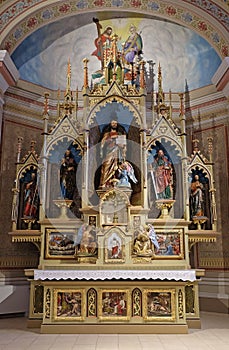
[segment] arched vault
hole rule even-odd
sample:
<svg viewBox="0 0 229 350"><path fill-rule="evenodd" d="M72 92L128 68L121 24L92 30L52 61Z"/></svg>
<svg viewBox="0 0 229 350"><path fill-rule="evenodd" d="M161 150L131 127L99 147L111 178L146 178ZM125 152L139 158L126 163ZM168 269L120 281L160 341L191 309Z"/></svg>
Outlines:
<svg viewBox="0 0 229 350"><path fill-rule="evenodd" d="M62 0L64 1L50 0L32 0L30 1L12 0L3 1L0 7L1 39L2 37L0 49L6 49L11 54L25 38L40 28L46 25L71 16L75 16L76 29L91 22L91 17L96 14L101 20L122 17L142 17L153 18L172 22L186 27L196 32L210 43L222 59L228 55L228 11L227 2L221 1L186 1L166 2L161 0L153 1L130 1L124 0L120 2L105 0L97 3L92 0L78 1Z"/></svg>

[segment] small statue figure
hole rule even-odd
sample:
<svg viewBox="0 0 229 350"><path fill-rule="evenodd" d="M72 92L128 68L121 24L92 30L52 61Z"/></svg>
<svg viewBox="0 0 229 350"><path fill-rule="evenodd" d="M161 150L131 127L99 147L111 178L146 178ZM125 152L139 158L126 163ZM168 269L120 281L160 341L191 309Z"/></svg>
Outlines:
<svg viewBox="0 0 229 350"><path fill-rule="evenodd" d="M65 153L64 157L61 162L60 173L60 180L61 194L64 199L67 199L72 200L74 195L74 193L76 186L76 175L77 165L75 161L74 157L71 151L72 150L67 149Z"/></svg>
<svg viewBox="0 0 229 350"><path fill-rule="evenodd" d="M117 182L117 187L131 187L131 185L129 181L129 179L135 183L137 183L137 180L135 176L133 167L132 166L129 162L125 161L121 163L120 162L117 172L117 177L119 180L118 184Z"/></svg>
<svg viewBox="0 0 229 350"><path fill-rule="evenodd" d="M172 184L173 180L172 171L172 164L168 157L164 154L164 152L161 148L158 152L154 161L151 165L152 170L151 171L152 178L156 193L157 199L172 199Z"/></svg>
<svg viewBox="0 0 229 350"><path fill-rule="evenodd" d="M37 180L36 173L32 171L30 181L25 184L24 197L24 203L23 218L34 219L38 219L39 200L38 191Z"/></svg>
<svg viewBox="0 0 229 350"><path fill-rule="evenodd" d="M159 243L157 239L157 235L154 229L153 225L149 224L148 226L149 232L149 237L156 250L156 252L158 252L160 248L160 247Z"/></svg>
<svg viewBox="0 0 229 350"><path fill-rule="evenodd" d="M147 229L142 230L144 231L140 231L135 241L133 248L133 253L137 255L138 256L152 256L153 252L151 246L152 246L151 241L149 237L149 227L147 227Z"/></svg>
<svg viewBox="0 0 229 350"><path fill-rule="evenodd" d="M203 185L199 180L199 175L195 174L194 179L191 184L190 189L191 190L190 197L190 213L191 219L196 216L202 216L204 215L203 208Z"/></svg>

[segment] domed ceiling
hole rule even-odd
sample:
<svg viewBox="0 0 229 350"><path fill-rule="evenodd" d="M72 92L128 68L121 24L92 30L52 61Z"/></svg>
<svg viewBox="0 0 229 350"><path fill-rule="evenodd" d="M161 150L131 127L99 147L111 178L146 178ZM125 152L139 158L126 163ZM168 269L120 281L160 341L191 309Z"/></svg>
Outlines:
<svg viewBox="0 0 229 350"><path fill-rule="evenodd" d="M121 51L121 44L128 38L130 25L134 24L141 35L143 42L143 57L146 62L146 70L157 75L157 68L160 62L162 70L164 91L184 91L186 85L191 90L211 84L211 79L221 62L220 57L207 41L190 29L168 21L154 18L138 17L126 17L118 18L104 19L100 21L104 31L107 26L112 26L113 34L118 34L118 44ZM100 67L100 62L92 53L95 49L95 40L97 36L97 30L91 14L91 23L85 24L84 17L74 16L51 23L35 31L20 44L13 53L12 57L19 71L21 79L35 83L51 89L64 89L66 85L66 68L69 58L72 66L72 89L81 88L83 84L83 58L88 58L89 75L97 71ZM158 81L151 75L148 80L148 90L155 88Z"/></svg>

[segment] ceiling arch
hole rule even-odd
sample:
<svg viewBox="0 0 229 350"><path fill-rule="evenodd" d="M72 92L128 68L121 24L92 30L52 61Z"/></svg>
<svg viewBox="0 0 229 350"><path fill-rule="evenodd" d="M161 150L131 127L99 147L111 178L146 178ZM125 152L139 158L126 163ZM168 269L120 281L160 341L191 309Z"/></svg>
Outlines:
<svg viewBox="0 0 229 350"><path fill-rule="evenodd" d="M11 54L25 38L40 28L46 25L71 16L76 16L76 28L82 25L90 23L92 16L97 16L102 20L104 19L128 16L138 16L161 19L185 26L196 32L210 43L222 59L229 55L228 40L229 23L227 5L225 1L221 0L216 2L207 0L206 1L190 0L178 0L174 5L174 1L150 0L146 1L138 0L79 0L73 1L39 0L6 0L0 7L1 11L0 16L1 49L6 49ZM88 16L89 12L92 15Z"/></svg>

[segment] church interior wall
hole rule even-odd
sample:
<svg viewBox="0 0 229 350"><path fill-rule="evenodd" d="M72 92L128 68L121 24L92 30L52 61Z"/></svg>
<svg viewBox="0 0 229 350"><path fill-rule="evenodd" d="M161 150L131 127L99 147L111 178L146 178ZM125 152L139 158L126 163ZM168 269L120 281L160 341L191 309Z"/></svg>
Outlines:
<svg viewBox="0 0 229 350"><path fill-rule="evenodd" d="M23 140L21 154L25 155L31 142L36 141L35 148L38 155L42 152L43 108L44 92L48 91L50 95L49 108L50 119L49 124L53 125L56 113L57 93L59 81L56 77L50 77L52 87L41 85L48 80L46 72L52 69L47 65L46 70L42 71L42 66L39 66L39 70L42 74L35 77L36 84L20 79L15 87L9 88L4 96L5 103L3 109L2 138L1 148L0 203L1 210L0 223L1 244L0 249L0 268L1 272L0 285L4 301L0 304L0 314L28 312L28 282L24 276L23 269L37 267L39 254L37 247L31 243L20 243L11 242L11 238L8 234L11 230L12 189L14 186L17 155L17 141L20 136ZM221 235L214 244L200 243L190 252L194 256L193 260L197 267L206 271L205 275L200 283L200 305L203 310L229 313L228 290L229 278L228 274L229 266L229 255L228 251L229 241L229 224L228 220L229 204L228 198L229 186L228 180L229 176L229 137L228 98L221 92L217 91L215 86L208 81L209 85L196 88L186 89L185 98L185 104L187 119L187 143L188 155L192 152L192 139L198 138L200 148L204 154L208 155L208 138L213 137L213 151L214 173L216 192L216 203L218 215L217 222L217 228ZM174 122L179 120L179 88L172 92ZM31 61L21 69L22 75L27 78L31 73L31 67L36 66L36 58L30 57ZM152 116L151 95L150 92L147 97L146 110L146 119L150 126ZM156 60L160 56L159 52L163 50L163 69L168 73L165 63L169 56L163 49L163 41L161 41L159 51L155 51ZM78 105L78 118L83 118L83 95L80 87ZM93 23L87 23L87 26L83 26L80 33L86 28L85 32L90 36L89 40L91 46L94 31L91 31ZM223 54L222 46L216 48L217 53L214 57L215 68L218 65ZM10 33L4 43L12 41L16 47L10 46L11 54L19 45ZM65 83L63 75L55 61L55 66L63 88ZM149 17L145 22L137 18L137 22L142 26L143 34L145 30L144 24L151 25ZM70 27L74 18L69 18L69 38L74 38L74 29ZM117 21L112 19L101 13L105 20L117 26ZM80 52L81 56L78 60L82 67L83 50L87 47L80 45ZM50 52L40 50L40 54L50 58ZM176 33L172 23L167 23L172 33ZM78 68L74 68L73 77L79 76ZM30 50L37 42L34 38L27 43L32 43ZM63 66L65 57L62 54L59 64ZM73 45L73 53L77 51L77 40ZM136 19L129 14L128 24ZM46 34L49 27L44 26L42 35ZM23 47L18 47L17 52L22 55ZM164 95L169 102L169 91ZM152 88L153 82L149 80L148 85ZM166 87L166 92L171 88L170 83ZM60 50L59 43L55 49ZM221 28L221 33L227 30ZM76 87L78 82L74 77ZM78 81L81 87L83 81ZM170 37L163 37L168 41ZM61 20L57 26L60 28ZM157 30L162 23L159 22ZM23 28L22 24L17 29ZM149 34L145 32L147 39ZM65 45L68 41L66 36ZM217 26L214 21L215 29Z"/></svg>

